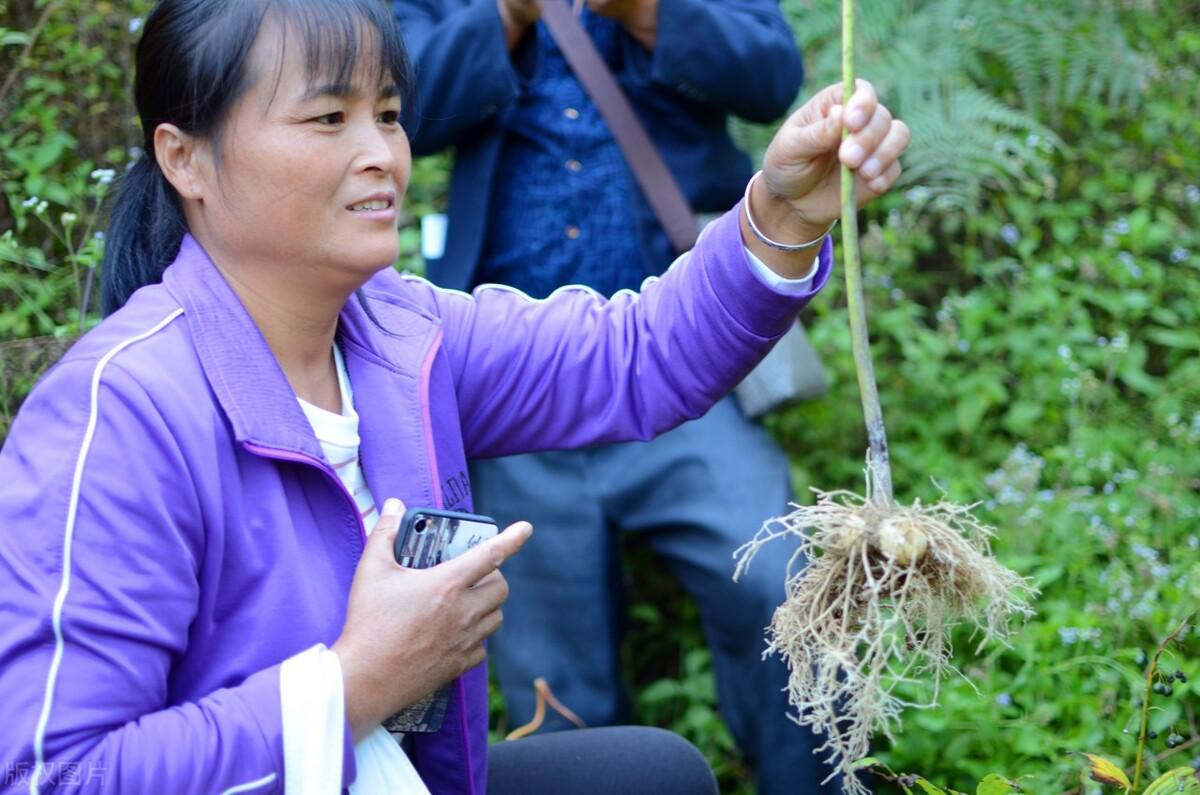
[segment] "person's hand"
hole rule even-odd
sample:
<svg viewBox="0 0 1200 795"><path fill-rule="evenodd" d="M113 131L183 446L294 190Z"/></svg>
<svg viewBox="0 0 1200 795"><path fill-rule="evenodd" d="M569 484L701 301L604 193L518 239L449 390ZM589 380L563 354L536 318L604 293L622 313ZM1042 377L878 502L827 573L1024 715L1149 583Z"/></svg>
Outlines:
<svg viewBox="0 0 1200 795"><path fill-rule="evenodd" d="M637 40L648 50L653 50L656 42L658 6L658 0L587 0L587 5L590 11L617 21Z"/></svg>
<svg viewBox="0 0 1200 795"><path fill-rule="evenodd" d="M764 156L763 173L751 192L751 211L759 228L769 237L782 243L798 243L819 237L840 214L840 164L855 169L856 201L861 206L890 189L902 173L899 158L911 138L906 124L893 118L887 107L878 102L872 85L860 79L847 107L842 106L843 87L838 83L821 91L790 116L775 135ZM851 133L842 141L843 126Z"/></svg>
<svg viewBox="0 0 1200 795"><path fill-rule="evenodd" d="M527 522L516 523L495 537L440 565L422 570L401 568L394 560L394 545L404 507L398 500L388 500L369 539L353 579L343 631L331 648L339 657L344 681L346 710L356 742L387 718L484 661L483 641L501 626L501 607L508 594L508 586L498 567L521 548L533 530Z"/></svg>
<svg viewBox="0 0 1200 795"><path fill-rule="evenodd" d="M499 13L504 29L507 47L510 52L514 49L528 27L538 20L541 14L540 0L496 0Z"/></svg>

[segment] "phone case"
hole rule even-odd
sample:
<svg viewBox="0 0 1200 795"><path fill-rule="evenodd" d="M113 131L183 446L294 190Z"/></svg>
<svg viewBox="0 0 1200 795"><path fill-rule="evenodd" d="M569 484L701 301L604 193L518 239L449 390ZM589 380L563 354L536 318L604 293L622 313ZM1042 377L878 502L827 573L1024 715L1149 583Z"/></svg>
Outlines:
<svg viewBox="0 0 1200 795"><path fill-rule="evenodd" d="M403 518L394 549L395 558L400 565L412 568L428 568L451 559L499 533L499 528L493 519L485 516L433 509L409 509ZM452 685L448 684L389 718L382 724L393 734L437 732L441 727L447 710Z"/></svg>
<svg viewBox="0 0 1200 795"><path fill-rule="evenodd" d="M395 547L395 558L400 565L412 568L428 568L451 559L498 534L499 529L495 521L489 517L472 514L430 509L409 509L402 520Z"/></svg>

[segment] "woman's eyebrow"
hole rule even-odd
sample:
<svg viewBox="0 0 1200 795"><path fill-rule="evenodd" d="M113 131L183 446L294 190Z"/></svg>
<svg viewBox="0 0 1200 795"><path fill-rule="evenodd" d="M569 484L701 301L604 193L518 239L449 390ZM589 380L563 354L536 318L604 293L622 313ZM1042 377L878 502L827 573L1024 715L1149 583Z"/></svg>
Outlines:
<svg viewBox="0 0 1200 795"><path fill-rule="evenodd" d="M361 95L361 91L355 86L349 83L334 82L310 86L299 98L300 103L321 97L356 98Z"/></svg>
<svg viewBox="0 0 1200 795"><path fill-rule="evenodd" d="M362 97L364 93L359 86L350 83L332 82L324 84L311 86L299 97L298 102L306 102L317 98L328 97L347 99L357 99ZM401 95L400 87L394 83L381 86L376 94L378 99L388 99Z"/></svg>

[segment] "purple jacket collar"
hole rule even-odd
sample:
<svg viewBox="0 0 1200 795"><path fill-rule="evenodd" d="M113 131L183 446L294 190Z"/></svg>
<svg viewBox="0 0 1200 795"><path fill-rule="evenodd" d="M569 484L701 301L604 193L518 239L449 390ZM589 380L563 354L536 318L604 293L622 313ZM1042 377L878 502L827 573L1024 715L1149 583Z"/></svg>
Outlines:
<svg viewBox="0 0 1200 795"><path fill-rule="evenodd" d="M294 398L294 391L255 322L200 244L190 235L185 236L175 262L165 271L163 282L184 308L203 370L239 442L322 459L322 452L308 422ZM339 341L345 348L352 381L371 376L363 370L373 364L403 377L420 378L421 355L435 338L438 321L414 305L403 305L392 295L388 301L367 297L370 283L344 306L339 322Z"/></svg>

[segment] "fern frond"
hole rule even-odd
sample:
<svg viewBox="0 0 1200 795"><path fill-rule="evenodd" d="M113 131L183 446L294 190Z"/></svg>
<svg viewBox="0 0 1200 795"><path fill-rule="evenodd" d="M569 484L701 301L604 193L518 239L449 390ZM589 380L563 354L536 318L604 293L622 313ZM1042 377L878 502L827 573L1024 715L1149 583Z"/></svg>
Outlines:
<svg viewBox="0 0 1200 795"><path fill-rule="evenodd" d="M904 185L924 187L929 198L939 198L941 206L969 209L977 205L986 190L1012 190L1023 180L1036 179L1048 169L1048 154L1058 140L1051 131L1004 106L993 98L976 89L960 87L931 92L922 98L923 114L911 117L913 140L905 157ZM919 191L915 195L919 198L927 194Z"/></svg>
<svg viewBox="0 0 1200 795"><path fill-rule="evenodd" d="M921 185L918 204L973 209L987 190L1009 190L1021 180L1048 178L1051 154L1066 147L1051 125L1061 109L1084 97L1127 107L1135 106L1154 66L1150 57L1133 49L1123 34L1114 0L1084 0L1038 3L1013 0L859 0L859 73L874 83L884 101L909 124L914 136L905 157L905 185ZM804 54L810 87L835 83L840 72L838 37L840 29L839 0L782 0ZM760 151L770 137L760 128L736 125L737 139Z"/></svg>

